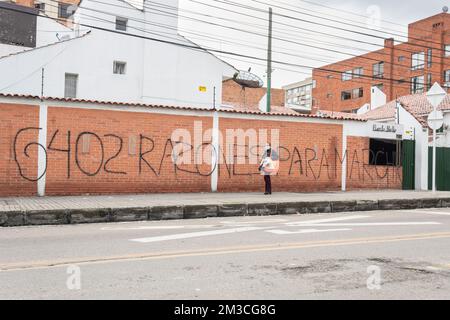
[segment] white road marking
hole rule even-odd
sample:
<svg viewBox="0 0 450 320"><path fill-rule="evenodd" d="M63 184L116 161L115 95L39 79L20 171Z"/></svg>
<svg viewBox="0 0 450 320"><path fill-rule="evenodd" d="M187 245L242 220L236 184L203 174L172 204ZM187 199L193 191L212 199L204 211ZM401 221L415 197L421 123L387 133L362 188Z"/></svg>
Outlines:
<svg viewBox="0 0 450 320"><path fill-rule="evenodd" d="M218 235L238 233L254 231L267 229L268 228L254 227L244 227L242 228L235 228L220 230L212 231L208 231L188 233L170 235L164 236L150 237L146 238L130 239L130 241L144 243L158 242L163 241L174 240L203 237Z"/></svg>
<svg viewBox="0 0 450 320"><path fill-rule="evenodd" d="M292 231L278 230L268 230L265 232L267 232L279 235L286 235L303 234L318 233L333 232L346 231L350 231L353 229L344 228L346 229L327 229L323 230L313 229L307 229L296 231L290 232Z"/></svg>
<svg viewBox="0 0 450 320"><path fill-rule="evenodd" d="M324 224L320 223L306 223L300 225L303 227L335 227L356 226L406 226L427 225L441 225L441 223L435 222L394 222L390 223L328 223Z"/></svg>
<svg viewBox="0 0 450 320"><path fill-rule="evenodd" d="M370 216L364 215L355 215L351 216L341 217L336 218L320 219L304 221L298 221L294 222L286 223L286 225L291 226L302 226L306 224L320 224L324 223L333 222L344 221L357 219L370 218Z"/></svg>
<svg viewBox="0 0 450 320"><path fill-rule="evenodd" d="M246 225L261 224L276 223L280 223L288 221L289 220L283 219L268 219L266 220L262 220L238 221L221 221L222 224L229 225Z"/></svg>
<svg viewBox="0 0 450 320"><path fill-rule="evenodd" d="M450 216L450 212L446 212L432 211L414 211L415 213L426 214L439 215Z"/></svg>
<svg viewBox="0 0 450 320"><path fill-rule="evenodd" d="M179 226L149 226L127 227L105 227L101 228L101 230L106 231L119 231L138 230L167 230L188 229L199 229L208 228L219 227L216 225L181 225Z"/></svg>

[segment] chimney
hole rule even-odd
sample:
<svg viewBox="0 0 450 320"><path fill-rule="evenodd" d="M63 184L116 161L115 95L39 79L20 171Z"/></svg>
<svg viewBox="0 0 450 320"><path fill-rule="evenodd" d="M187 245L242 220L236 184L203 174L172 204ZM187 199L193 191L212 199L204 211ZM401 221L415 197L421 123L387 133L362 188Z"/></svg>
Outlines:
<svg viewBox="0 0 450 320"><path fill-rule="evenodd" d="M385 39L385 45L384 43L385 48L393 48L394 46L394 38L387 38L389 39Z"/></svg>

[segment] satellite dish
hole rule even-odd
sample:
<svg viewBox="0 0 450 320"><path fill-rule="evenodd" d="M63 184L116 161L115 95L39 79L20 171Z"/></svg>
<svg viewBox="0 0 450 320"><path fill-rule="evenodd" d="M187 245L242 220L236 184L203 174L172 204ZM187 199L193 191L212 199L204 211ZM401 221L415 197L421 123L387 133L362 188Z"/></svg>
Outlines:
<svg viewBox="0 0 450 320"><path fill-rule="evenodd" d="M449 8L446 6L443 7L443 12L446 13L448 12Z"/></svg>
<svg viewBox="0 0 450 320"><path fill-rule="evenodd" d="M262 80L258 76L254 74L249 71L243 71L241 70L234 75L234 81L242 86L242 87L247 88L262 88L264 84Z"/></svg>

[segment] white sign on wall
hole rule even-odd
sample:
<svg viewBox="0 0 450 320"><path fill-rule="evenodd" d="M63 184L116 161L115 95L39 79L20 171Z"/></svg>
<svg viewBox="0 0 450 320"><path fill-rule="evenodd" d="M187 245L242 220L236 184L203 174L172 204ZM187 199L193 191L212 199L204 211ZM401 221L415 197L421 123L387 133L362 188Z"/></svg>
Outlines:
<svg viewBox="0 0 450 320"><path fill-rule="evenodd" d="M384 139L393 140L402 140L404 133L404 126L399 124L386 123L376 122L369 122L369 136L372 138Z"/></svg>

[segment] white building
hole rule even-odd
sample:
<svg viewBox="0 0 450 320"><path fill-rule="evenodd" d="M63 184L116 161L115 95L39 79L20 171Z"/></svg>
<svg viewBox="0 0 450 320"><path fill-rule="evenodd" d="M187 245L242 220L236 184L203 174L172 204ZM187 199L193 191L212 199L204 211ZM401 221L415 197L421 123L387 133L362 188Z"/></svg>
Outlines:
<svg viewBox="0 0 450 320"><path fill-rule="evenodd" d="M0 57L19 52L43 46L75 37L75 32L59 22L45 17L37 16L38 10L8 3L0 0L0 29L2 29L2 37L0 37ZM11 20L4 19L5 15L11 16ZM22 28L16 28L19 23ZM26 13L19 13L23 11Z"/></svg>
<svg viewBox="0 0 450 320"><path fill-rule="evenodd" d="M126 1L112 0L105 2L83 0L74 16L77 37L69 40L0 58L0 93L31 95L40 96L42 86L44 96L65 98L74 98L90 100L185 106L212 107L214 99L220 106L222 93L222 81L232 77L236 69L177 33L178 22L177 15L178 0L165 1L174 9L174 16L163 16L147 8L152 8L152 1L144 1L142 10ZM44 69L44 81L42 81L42 69Z"/></svg>
<svg viewBox="0 0 450 320"><path fill-rule="evenodd" d="M290 108L296 111L309 113L312 109L313 103L312 90L314 86L313 78L308 78L303 81L294 83L283 87L285 91L285 103L286 107Z"/></svg>

